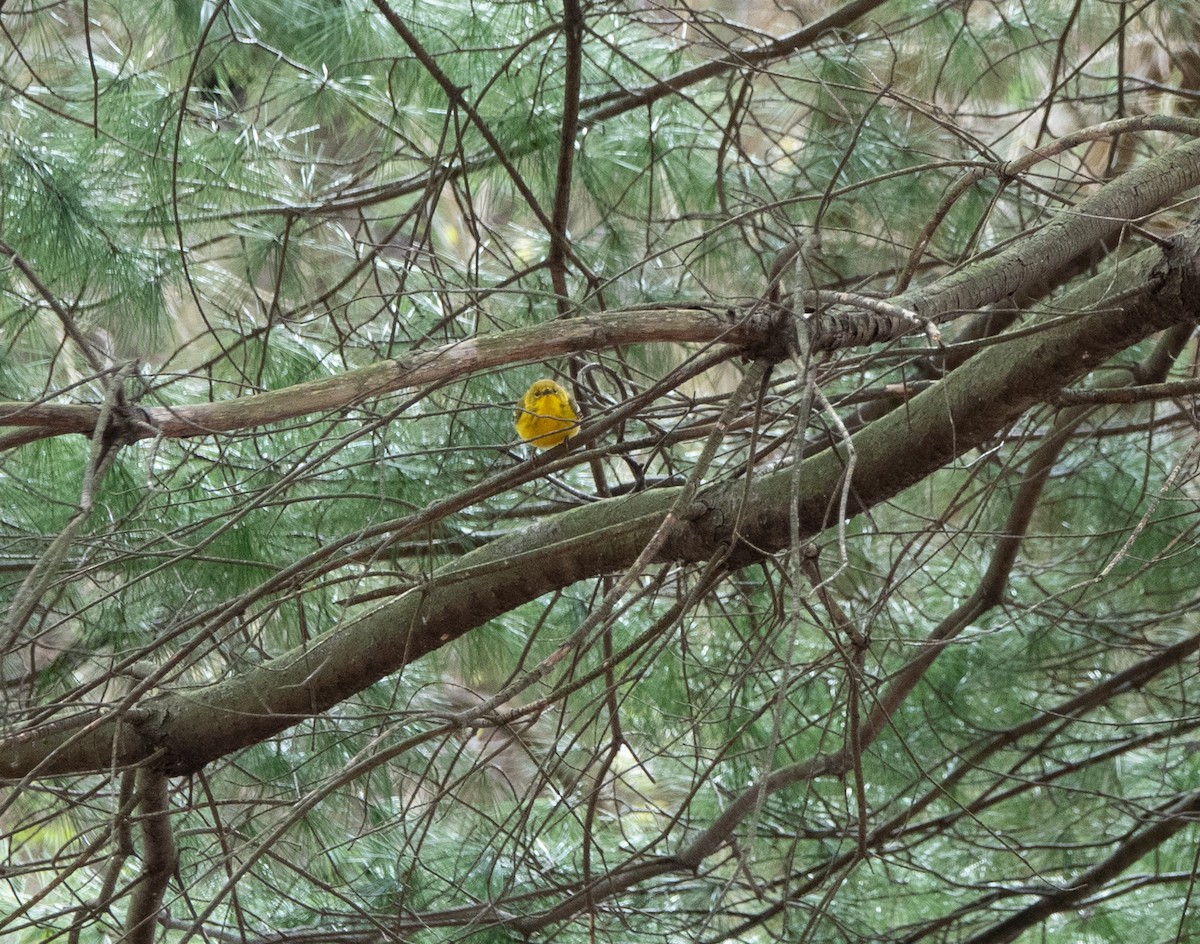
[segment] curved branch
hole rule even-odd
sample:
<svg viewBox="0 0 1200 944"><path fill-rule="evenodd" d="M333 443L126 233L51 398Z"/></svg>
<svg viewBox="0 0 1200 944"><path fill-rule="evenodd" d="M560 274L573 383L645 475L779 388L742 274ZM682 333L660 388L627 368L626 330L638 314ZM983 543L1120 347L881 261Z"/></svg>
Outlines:
<svg viewBox="0 0 1200 944"><path fill-rule="evenodd" d="M553 332L539 325L451 343L324 378L237 399L189 405L144 407L121 433L127 442L153 437L179 438L254 428L312 414L351 408L371 398L405 389L439 384L485 370L577 352L642 343L677 341L725 343L748 348L764 343L773 326L764 312L743 317L731 310L681 306L667 309L637 310L599 316L586 316L555 323ZM92 434L100 409L91 405L9 402L0 402L0 425L36 428L40 438L69 433Z"/></svg>
<svg viewBox="0 0 1200 944"><path fill-rule="evenodd" d="M1200 184L1200 138L1185 143L1122 175L1073 207L1062 209L1044 227L1019 240L995 256L967 266L928 287L914 289L890 300L893 304L911 309L923 318L935 318L946 313L973 310L1020 293L1029 287L1048 280L1083 252L1122 231L1130 222L1150 214L1184 191Z"/></svg>
<svg viewBox="0 0 1200 944"><path fill-rule="evenodd" d="M424 585L320 637L309 648L286 653L227 681L190 691L146 698L122 717L89 717L23 732L0 743L0 776L8 778L85 772L144 761L154 750L164 751L167 772L184 774L313 716L502 613L579 580L621 569L638 557L678 497L678 489L659 489L602 501L572 510L483 547L437 570ZM1112 279L1099 276L1063 304L1081 312L1038 335L1020 334L977 355L970 371L958 371L913 399L908 410L891 414L856 434L853 440L857 456L850 515L887 499L989 438L1024 412L1120 350L1165 327L1196 318L1200 292L1200 240L1192 233L1165 262L1154 249L1130 261L1132 282L1142 286L1136 301L1114 311L1102 307ZM657 559L693 563L726 554L729 567L746 565L790 544L789 507L795 486L801 532L813 536L830 525L831 501L843 478L842 455L830 448L806 460L799 470L783 468L748 485L738 482L703 491L685 512L683 525L663 546ZM782 784L796 773L772 774Z"/></svg>
<svg viewBox="0 0 1200 944"><path fill-rule="evenodd" d="M703 305L685 305L582 317L556 322L552 332L540 325L462 341L314 381L235 400L184 406L146 408L120 432L127 442L150 437L187 437L261 426L310 414L349 408L368 399L405 388L440 383L483 370L573 353L639 343L679 341L728 343L752 351L771 345L779 330L779 312L770 306L754 305L747 311ZM933 284L889 300L892 307L905 313L842 311L825 312L810 325L812 351L819 352L900 339L926 323L999 301L1047 279L1053 272L1091 246L1119 231L1128 221L1150 213L1181 192L1200 184L1200 139L1177 147L1099 189L1094 195L993 258L981 260ZM90 407L0 402L0 425L42 426L45 437L69 432L91 434L97 413ZM33 440L31 432L12 441L11 446Z"/></svg>

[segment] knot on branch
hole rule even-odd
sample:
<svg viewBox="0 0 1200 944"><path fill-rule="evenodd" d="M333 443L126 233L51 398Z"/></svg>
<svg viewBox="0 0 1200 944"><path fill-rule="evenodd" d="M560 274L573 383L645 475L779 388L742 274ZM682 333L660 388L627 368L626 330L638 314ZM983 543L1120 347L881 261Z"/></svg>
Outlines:
<svg viewBox="0 0 1200 944"><path fill-rule="evenodd" d="M139 373L139 364L133 360L117 369L109 384L98 422L104 424L98 431L106 451L116 447L132 444L145 437L147 429L153 429L149 414L136 403L145 389L145 384ZM131 386L135 388L132 396L129 390Z"/></svg>
<svg viewBox="0 0 1200 944"><path fill-rule="evenodd" d="M148 412L143 408L135 404L129 404L121 397L111 411L103 436L106 447L130 445L145 438L147 428L153 428Z"/></svg>
<svg viewBox="0 0 1200 944"><path fill-rule="evenodd" d="M1151 272L1151 276L1156 282L1154 289L1156 295L1170 288L1191 309L1188 313L1193 320L1200 321L1200 306L1197 302L1200 297L1200 220L1193 220L1171 240L1162 259Z"/></svg>
<svg viewBox="0 0 1200 944"><path fill-rule="evenodd" d="M813 350L827 352L839 349L897 340L920 329L931 347L940 347L942 343L941 331L933 320L922 316L915 311L894 304L885 300L848 292L821 290L805 294L804 301L806 310L811 308L821 313L821 320L817 322L815 314L808 318L812 322Z"/></svg>
<svg viewBox="0 0 1200 944"><path fill-rule="evenodd" d="M747 347L745 353L745 360L762 361L771 367L791 357L800 356L807 345L807 328L801 315L785 305L775 302L768 302L763 317L764 329L760 341Z"/></svg>

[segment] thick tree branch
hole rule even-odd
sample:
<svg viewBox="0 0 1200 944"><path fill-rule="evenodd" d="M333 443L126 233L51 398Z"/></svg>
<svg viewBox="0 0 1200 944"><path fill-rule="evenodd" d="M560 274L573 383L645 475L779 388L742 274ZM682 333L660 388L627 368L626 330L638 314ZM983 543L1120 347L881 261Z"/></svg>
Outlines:
<svg viewBox="0 0 1200 944"><path fill-rule="evenodd" d="M314 381L236 399L194 405L145 407L121 434L126 441L162 436L168 438L199 436L253 428L302 416L351 408L371 398L410 388L435 385L490 369L580 352L651 342L707 342L754 348L769 339L775 323L765 310L747 316L732 309L695 306L627 311L622 313L580 317L556 323L552 331L540 325L452 343ZM98 406L0 402L0 425L40 427L46 436L68 433L91 434L100 412Z"/></svg>
<svg viewBox="0 0 1200 944"><path fill-rule="evenodd" d="M160 771L147 766L138 771L139 821L142 843L142 869L129 902L122 944L152 944L156 937L157 919L166 886L176 867L177 855L170 822L169 781Z"/></svg>
<svg viewBox="0 0 1200 944"><path fill-rule="evenodd" d="M135 764L161 749L169 773L186 773L310 717L513 607L585 578L619 570L637 558L677 498L677 489L662 489L596 502L496 541L436 571L427 584L322 636L308 649L282 655L235 678L202 689L144 699L131 715L27 732L0 744L0 776L53 775L109 769L110 763ZM854 436L857 458L851 514L887 499L986 440L1037 402L1045 400L1120 350L1161 329L1196 318L1200 288L1200 249L1191 231L1165 260L1152 250L1125 264L1125 284L1141 288L1123 293L1126 306L1110 310L1104 307L1112 276L1098 277L1063 302L1063 310L1077 313L1043 332L1002 340L973 359L971 371L957 371L913 399L908 409L885 417ZM841 455L832 448L807 460L799 470L784 468L747 486L717 487L701 493L685 514L685 525L666 542L658 559L681 562L702 561L727 552L731 567L752 562L789 544L788 505L795 487L802 533L815 535L831 524L831 503L843 474Z"/></svg>
<svg viewBox="0 0 1200 944"><path fill-rule="evenodd" d="M1020 294L1031 286L1049 282L1076 257L1126 228L1131 220L1140 220L1188 189L1200 185L1200 138L1187 142L1134 169L1101 188L1075 206L1062 209L1044 226L991 258L966 267L929 287L916 288L890 300L893 304L914 310L921 317L936 319L949 313L975 310L995 302Z"/></svg>
<svg viewBox="0 0 1200 944"><path fill-rule="evenodd" d="M121 433L128 441L157 436L188 437L261 426L311 414L350 408L366 400L402 389L440 383L484 370L578 352L651 342L719 342L752 349L771 343L778 325L778 312L760 305L747 312L698 305L582 317L556 323L553 332L541 325L458 342L318 380L252 396L206 404L147 408ZM933 321L991 304L1041 283L1081 252L1118 232L1129 219L1143 218L1186 189L1200 185L1200 143L1199 139L1180 146L1126 174L997 256L981 261L930 286L890 299L890 305ZM898 339L917 329L911 315L837 309L822 313L811 327L811 350L821 352ZM46 436L71 432L90 434L99 411L91 407L0 402L0 424L42 428ZM15 439L12 445L32 441L32 434Z"/></svg>

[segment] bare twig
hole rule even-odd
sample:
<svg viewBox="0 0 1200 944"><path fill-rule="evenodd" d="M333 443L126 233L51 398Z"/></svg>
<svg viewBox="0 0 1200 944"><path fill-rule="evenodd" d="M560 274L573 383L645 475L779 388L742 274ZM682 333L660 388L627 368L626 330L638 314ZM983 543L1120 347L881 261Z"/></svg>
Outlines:
<svg viewBox="0 0 1200 944"><path fill-rule="evenodd" d="M92 369L97 373L101 373L105 370L103 363L91 344L79 329L70 313L43 282L25 259L6 243L0 240L0 255L8 257L56 315L67 334L79 349Z"/></svg>
<svg viewBox="0 0 1200 944"><path fill-rule="evenodd" d="M64 528L53 540L17 590L6 615L0 652L9 652L34 612L46 590L54 580L58 568L80 529L90 516L98 487L116 457L120 445L108 435L122 394L124 381L132 365L128 365L110 377L104 401L99 411L93 432L90 456L84 474L79 502L75 512Z"/></svg>

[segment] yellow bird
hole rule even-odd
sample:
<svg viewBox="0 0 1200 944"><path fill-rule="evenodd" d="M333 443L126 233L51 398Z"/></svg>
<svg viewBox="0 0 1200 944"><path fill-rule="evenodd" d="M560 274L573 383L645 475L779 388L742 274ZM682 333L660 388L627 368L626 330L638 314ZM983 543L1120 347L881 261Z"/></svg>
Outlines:
<svg viewBox="0 0 1200 944"><path fill-rule="evenodd" d="M542 379L533 383L518 403L515 416L515 429L522 439L541 450L548 449L561 443L578 432L578 416L573 397L563 386L550 379Z"/></svg>

